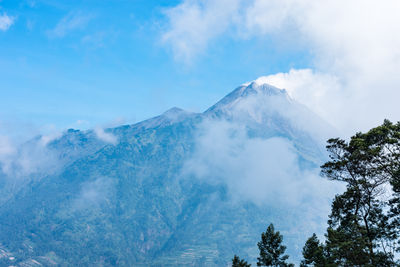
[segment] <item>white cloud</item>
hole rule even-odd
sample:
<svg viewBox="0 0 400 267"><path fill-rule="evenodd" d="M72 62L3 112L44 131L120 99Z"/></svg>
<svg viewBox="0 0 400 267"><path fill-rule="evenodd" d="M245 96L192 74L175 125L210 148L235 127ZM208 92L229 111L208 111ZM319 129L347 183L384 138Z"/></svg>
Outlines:
<svg viewBox="0 0 400 267"><path fill-rule="evenodd" d="M0 15L0 31L7 31L13 24L16 18L8 16L6 13L2 13L4 14Z"/></svg>
<svg viewBox="0 0 400 267"><path fill-rule="evenodd" d="M224 32L227 28L235 19L235 14L239 7L239 0L219 0L221 1L207 0L203 1L199 0L188 0L177 6L166 11L166 15L170 18L170 28L162 35L162 40L166 43L170 44L175 55L176 59L189 63L195 53L203 51L207 47L207 43L215 37Z"/></svg>
<svg viewBox="0 0 400 267"><path fill-rule="evenodd" d="M292 143L284 138L277 137L268 139L256 138L250 138L244 125L221 120L206 120L199 128L198 136L195 143L195 152L192 158L188 159L184 167L184 175L191 174L200 179L205 179L209 182L226 184L231 195L240 199L250 200L258 204L265 203L275 206L300 206L312 199L325 204L328 211L330 199L333 195L332 183L318 176L319 170L303 170L299 164L298 152Z"/></svg>
<svg viewBox="0 0 400 267"><path fill-rule="evenodd" d="M14 153L15 151L14 147L11 144L11 143L10 139L6 136L0 136L0 155L2 156L6 156Z"/></svg>
<svg viewBox="0 0 400 267"><path fill-rule="evenodd" d="M169 27L162 37L168 41L178 59L191 59L204 52L208 44L223 34L235 34L236 38L255 38L268 35L279 40L283 36L295 46L300 45L310 50L314 56L312 70L294 70L285 74L279 74L275 77L269 76L274 81L284 82L291 94L333 124L348 133L353 133L358 130L365 130L382 122L384 118L399 120L398 100L400 96L400 37L400 17L398 13L400 2L389 0L378 1L370 0L356 0L352 1L338 0L319 1L309 0L265 0L235 1L231 7L223 1L197 1L185 0L178 6L168 11Z"/></svg>
<svg viewBox="0 0 400 267"><path fill-rule="evenodd" d="M48 36L53 37L61 38L65 36L69 33L75 30L81 30L85 28L89 22L93 19L93 15L89 14L85 14L81 12L70 12L60 20L57 24L54 29L48 31Z"/></svg>
<svg viewBox="0 0 400 267"><path fill-rule="evenodd" d="M94 133L95 132L97 138L102 141L110 144L115 145L118 141L117 137L112 134L113 133L105 132L103 128L98 127L94 129Z"/></svg>
<svg viewBox="0 0 400 267"><path fill-rule="evenodd" d="M227 189L229 201L234 202L251 202L267 210L274 216L273 222L279 224L286 234L293 246L304 244L306 238L313 233L322 233L326 228L325 224L333 196L343 190L342 185L319 176L319 168L308 166L300 157L301 153L295 142L283 137L274 137L270 138L256 137L250 127L237 119L231 120L208 119L203 121L199 127L194 144L194 154L186 160L182 170L182 176L191 179L198 179L214 185L224 185ZM298 255L296 251L293 255Z"/></svg>
<svg viewBox="0 0 400 267"><path fill-rule="evenodd" d="M83 209L90 208L99 207L99 205L105 204L111 196L114 188L113 186L114 184L112 180L108 178L104 177L100 177L95 180L86 182L81 185L81 189L79 193L76 198L72 201L71 206L73 211L79 211Z"/></svg>
<svg viewBox="0 0 400 267"><path fill-rule="evenodd" d="M48 145L51 142L61 137L62 136L62 132L59 132L55 131L46 135L42 135L40 139L40 144L44 147Z"/></svg>
<svg viewBox="0 0 400 267"><path fill-rule="evenodd" d="M0 136L0 166L1 170L5 173L9 172L11 161L10 162L10 157L14 156L16 152L16 150L14 146L12 145L11 141L8 137L4 136Z"/></svg>
<svg viewBox="0 0 400 267"><path fill-rule="evenodd" d="M22 144L17 144L8 137L4 136L0 136L0 170L8 177L13 179L20 178L28 178L29 175L34 174L52 173L54 171L59 167L61 163L54 151L52 151L46 146L48 142L55 138L57 136L43 136L38 142L35 140L31 140Z"/></svg>
<svg viewBox="0 0 400 267"><path fill-rule="evenodd" d="M343 93L343 88L338 77L325 73L314 72L312 69L305 69L297 70L293 69L286 73L279 73L258 78L256 81L260 83L267 83L277 87L286 89L291 97L306 105L320 116L329 121L333 125L339 125L335 120L340 114L344 108L346 97ZM327 99L331 99L333 101L324 101Z"/></svg>

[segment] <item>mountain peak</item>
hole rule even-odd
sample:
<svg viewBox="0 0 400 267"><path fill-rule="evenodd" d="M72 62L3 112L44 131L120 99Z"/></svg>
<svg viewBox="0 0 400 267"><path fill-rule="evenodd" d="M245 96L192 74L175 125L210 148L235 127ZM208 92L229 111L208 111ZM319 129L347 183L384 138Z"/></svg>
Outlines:
<svg viewBox="0 0 400 267"><path fill-rule="evenodd" d="M242 96L253 94L260 94L260 93L264 95L278 95L282 94L283 95L287 95L287 91L284 89L280 89L267 83L258 81L259 80L255 80L250 83L244 88L242 92Z"/></svg>
<svg viewBox="0 0 400 267"><path fill-rule="evenodd" d="M169 109L160 115L149 119L138 123L138 124L135 125L141 129L146 128L152 128L165 126L180 122L191 116L195 114L195 113L190 112L177 107L174 107Z"/></svg>
<svg viewBox="0 0 400 267"><path fill-rule="evenodd" d="M257 80L244 84L237 88L207 110L206 113L208 113L219 110L234 106L236 104L249 97L263 98L264 97L282 97L285 99L289 100L290 98L285 89L281 89L264 82L260 82L257 78Z"/></svg>
<svg viewBox="0 0 400 267"><path fill-rule="evenodd" d="M164 113L160 116L165 118L171 122L177 122L182 120L192 114L192 113L177 107L173 107L164 112Z"/></svg>
<svg viewBox="0 0 400 267"><path fill-rule="evenodd" d="M165 116L171 115L175 115L185 113L186 113L188 112L180 108L176 107L173 107L169 109L162 114L163 115L167 115Z"/></svg>
<svg viewBox="0 0 400 267"><path fill-rule="evenodd" d="M256 79L242 84L242 86L244 86L246 87L250 85L257 86L264 86L262 85L271 86L277 88L283 88L280 86L276 85L274 81L268 76L261 76ZM281 89L279 89L285 91L287 90ZM271 82L273 82L274 83L272 85Z"/></svg>

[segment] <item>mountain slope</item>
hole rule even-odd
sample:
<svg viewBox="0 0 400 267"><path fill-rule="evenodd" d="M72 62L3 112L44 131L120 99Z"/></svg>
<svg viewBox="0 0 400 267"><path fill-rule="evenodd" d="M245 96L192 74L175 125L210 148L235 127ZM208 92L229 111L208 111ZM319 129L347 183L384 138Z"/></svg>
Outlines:
<svg viewBox="0 0 400 267"><path fill-rule="evenodd" d="M286 140L292 157L301 174L318 166L323 157L318 139L296 116L300 114L305 122L315 115L288 97L285 91L266 85L253 84L238 88L204 113L192 113L174 108L159 116L140 123L107 129L106 133L111 134L119 141L114 144L108 144L96 138L94 132L69 130L61 137L45 145L62 159L56 171L38 174L35 179L29 176L26 181L0 208L0 243L5 256L0 258L0 263L28 266L39 264L46 266L56 265L109 266L222 266L228 263L233 254L237 253L254 260L257 254L256 244L260 234L269 223L273 222L282 227L294 258L307 233L300 230L308 225L298 225L298 218L304 210L308 211L316 197L307 193L301 194L303 209L292 205L283 206L266 201L258 202L231 186L232 180L227 180L219 170L231 167L223 162L233 154L243 154L243 148L255 140ZM211 164L203 160L213 155L199 153L204 150L204 136L216 137L210 130L220 129L220 124L235 128L224 139L241 131L248 142L232 146L232 142L211 152L217 154L228 151L221 162L215 161ZM256 179L278 180L283 177L269 177L268 171ZM312 215L315 224L325 220L324 215ZM209 169L200 175L193 166ZM307 181L297 177L300 183L308 186ZM276 151L265 151L267 157ZM250 166L238 166L244 170ZM318 230L318 226L306 230ZM282 193L268 190L271 194ZM300 231L292 232L294 226Z"/></svg>

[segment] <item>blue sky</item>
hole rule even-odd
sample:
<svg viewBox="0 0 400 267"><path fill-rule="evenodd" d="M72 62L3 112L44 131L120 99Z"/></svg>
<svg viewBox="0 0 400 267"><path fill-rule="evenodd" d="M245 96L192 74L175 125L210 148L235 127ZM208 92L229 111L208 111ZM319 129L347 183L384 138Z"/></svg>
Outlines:
<svg viewBox="0 0 400 267"><path fill-rule="evenodd" d="M86 128L115 121L135 122L158 114L173 106L177 106L194 111L202 111L240 84L263 75L287 71L291 68L305 67L309 65L309 55L307 51L288 46L282 47L268 37L241 39L234 39L227 33L212 42L206 51L188 63L176 59L170 47L162 41L162 36L168 27L168 18L165 13L170 8L177 5L180 1L149 1L144 0L122 1L11 1L3 0L0 4L0 14L5 14L15 21L6 31L0 31L0 117L2 121L15 120L43 127L65 128L69 127Z"/></svg>
<svg viewBox="0 0 400 267"><path fill-rule="evenodd" d="M240 84L264 75L269 83L287 89L292 97L304 104L339 129L359 130L374 126L385 118L400 120L398 105L400 82L400 23L397 12L400 6L397 1L356 0L351 2L343 0L322 2L313 0L188 0L171 1L161 0L100 1L0 0L0 134L22 129L43 132L73 127L84 129L96 126L106 126L115 123L133 123L159 114L173 106L199 112L213 104Z"/></svg>

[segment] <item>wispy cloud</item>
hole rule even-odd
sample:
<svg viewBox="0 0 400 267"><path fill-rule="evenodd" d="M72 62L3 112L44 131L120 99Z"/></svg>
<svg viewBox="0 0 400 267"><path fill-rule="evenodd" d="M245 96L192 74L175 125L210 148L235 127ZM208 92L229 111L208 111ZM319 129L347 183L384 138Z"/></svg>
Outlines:
<svg viewBox="0 0 400 267"><path fill-rule="evenodd" d="M81 30L85 29L88 24L94 17L92 14L87 14L79 11L75 11L69 13L60 20L57 24L54 29L48 31L48 36L51 37L56 38L60 38L64 37L71 32L77 30Z"/></svg>
<svg viewBox="0 0 400 267"><path fill-rule="evenodd" d="M16 154L16 150L14 146L12 144L10 139L6 136L1 136L0 134L0 169L5 173L7 173L9 171L10 167L10 157L12 157Z"/></svg>
<svg viewBox="0 0 400 267"><path fill-rule="evenodd" d="M82 183L80 192L77 196L72 202L71 204L72 211L80 211L87 208L91 208L92 209L108 201L109 198L111 197L114 190L114 182L110 179L106 177L100 177L95 180Z"/></svg>
<svg viewBox="0 0 400 267"><path fill-rule="evenodd" d="M94 129L94 133L95 132L97 138L102 141L113 145L117 144L118 140L118 139L116 136L109 132L107 132L102 128L98 127Z"/></svg>
<svg viewBox="0 0 400 267"><path fill-rule="evenodd" d="M94 48L100 47L104 47L105 40L107 36L108 35L104 32L96 32L96 33L85 35L86 36L82 37L81 42L84 44L86 44Z"/></svg>
<svg viewBox="0 0 400 267"><path fill-rule="evenodd" d="M50 136L43 136L37 141L33 139L22 144L18 144L14 142L7 136L0 136L0 171L8 177L14 179L27 178L32 174L36 174L51 173L57 169L61 165L60 161L55 153L47 147L47 144L58 136L54 135Z"/></svg>
<svg viewBox="0 0 400 267"><path fill-rule="evenodd" d="M6 13L2 13L4 14L0 15L0 31L6 31L13 25L15 21L15 17L8 16Z"/></svg>
<svg viewBox="0 0 400 267"><path fill-rule="evenodd" d="M26 2L28 6L32 8L36 6L36 4L37 4L35 0L27 0Z"/></svg>
<svg viewBox="0 0 400 267"><path fill-rule="evenodd" d="M170 45L177 60L189 63L197 53L202 52L213 38L224 32L228 26L232 23L233 16L238 10L239 0L230 0L212 1L214 0L198 1L185 1L181 4L173 8L166 10L165 13L170 20L170 24L168 29L162 36L163 42Z"/></svg>

